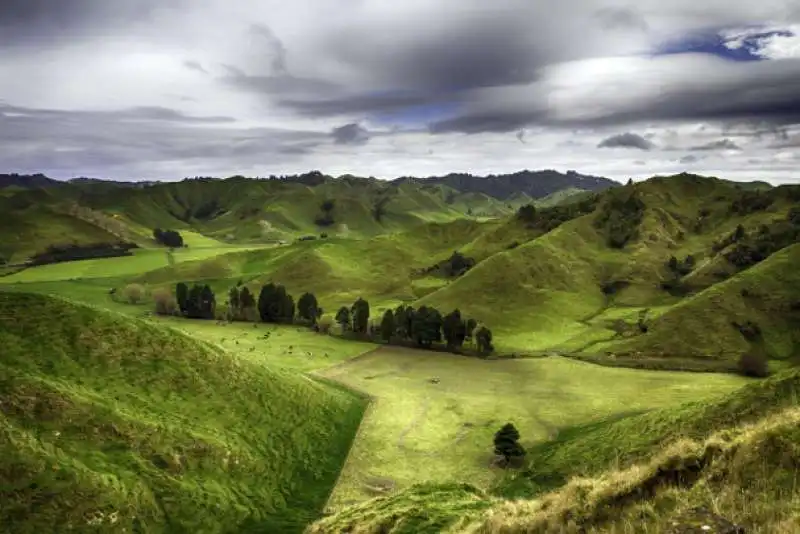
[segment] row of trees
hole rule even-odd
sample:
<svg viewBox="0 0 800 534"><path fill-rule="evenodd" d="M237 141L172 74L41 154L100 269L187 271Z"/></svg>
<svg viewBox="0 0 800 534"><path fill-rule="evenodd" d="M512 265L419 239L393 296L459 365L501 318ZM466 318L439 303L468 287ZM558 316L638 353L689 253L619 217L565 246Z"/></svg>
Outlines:
<svg viewBox="0 0 800 534"><path fill-rule="evenodd" d="M429 348L436 344L444 344L449 351L461 351L465 342L474 340L478 352L482 354L490 354L494 349L491 330L483 325L479 325L475 319L465 319L458 309L444 316L435 307L423 306L416 309L410 306L402 305L393 310L389 309L384 312L379 323L370 326L370 307L366 300L358 298L351 307L342 306L336 313L335 320L345 332L351 332L382 340L388 343L403 343L412 342L421 347Z"/></svg>
<svg viewBox="0 0 800 534"><path fill-rule="evenodd" d="M217 308L216 296L210 286L197 284L190 286L183 282L176 284L174 296L161 292L154 293L156 313L167 315L177 314L188 318L205 319L223 319L231 321L243 321L292 324L303 324L319 330L327 330L328 326L319 324L324 311L314 294L306 292L296 301L283 285L271 283L262 286L257 296L246 286L241 283L229 290L225 311L221 313ZM335 322L340 325L343 333L353 333L365 338L398 344L413 343L421 347L430 348L436 344L444 345L448 350L459 352L467 341L474 341L475 347L480 354L488 354L494 351L492 331L472 318L464 318L458 309L444 316L434 307L422 306L417 309L404 305L384 311L380 321L370 324L370 305L364 298L358 298L351 307L342 306L335 315Z"/></svg>

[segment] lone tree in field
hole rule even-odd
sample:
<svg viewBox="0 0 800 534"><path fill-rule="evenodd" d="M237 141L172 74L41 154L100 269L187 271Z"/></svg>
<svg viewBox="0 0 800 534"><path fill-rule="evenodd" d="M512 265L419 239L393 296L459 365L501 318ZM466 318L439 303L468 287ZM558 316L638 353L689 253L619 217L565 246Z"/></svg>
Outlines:
<svg viewBox="0 0 800 534"><path fill-rule="evenodd" d="M348 330L351 322L350 311L346 306L342 306L338 311L335 317L335 321L341 326L343 332Z"/></svg>
<svg viewBox="0 0 800 534"><path fill-rule="evenodd" d="M512 423L507 423L495 434L494 441L494 450L495 454L503 456L508 464L512 462L519 462L525 456L526 452L522 446L518 442L520 435L518 431Z"/></svg>
<svg viewBox="0 0 800 534"><path fill-rule="evenodd" d="M384 314L381 322L380 329L382 339L389 342L394 334L395 330L395 326L394 315L391 309L387 309Z"/></svg>
<svg viewBox="0 0 800 534"><path fill-rule="evenodd" d="M352 317L352 328L354 332L361 333L365 333L368 331L368 327L370 312L369 303L362 298L359 298L353 305L351 309Z"/></svg>
<svg viewBox="0 0 800 534"><path fill-rule="evenodd" d="M313 293L304 293L300 298L297 305L298 315L300 319L305 321L312 325L317 323L318 318L322 315L322 311L319 307L317 299Z"/></svg>

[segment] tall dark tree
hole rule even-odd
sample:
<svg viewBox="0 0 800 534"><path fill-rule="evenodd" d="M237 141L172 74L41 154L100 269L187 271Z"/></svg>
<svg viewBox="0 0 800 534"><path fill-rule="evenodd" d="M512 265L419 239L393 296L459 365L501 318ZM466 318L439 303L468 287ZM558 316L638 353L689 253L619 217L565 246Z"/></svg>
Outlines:
<svg viewBox="0 0 800 534"><path fill-rule="evenodd" d="M395 336L400 339L405 340L410 338L410 331L408 321L408 307L401 305L395 309L394 314Z"/></svg>
<svg viewBox="0 0 800 534"><path fill-rule="evenodd" d="M501 429L496 432L494 439L494 448L495 454L501 455L508 461L521 459L526 453L525 449L518 442L520 435L518 431L512 423L507 423Z"/></svg>
<svg viewBox="0 0 800 534"><path fill-rule="evenodd" d="M284 286L278 284L270 283L262 287L258 300L258 309L259 315L262 321L271 323L292 322L295 311L295 306L293 298L287 292Z"/></svg>
<svg viewBox="0 0 800 534"><path fill-rule="evenodd" d="M189 295L189 289L186 283L181 282L176 285L176 300L179 308L182 315L187 315L187 303Z"/></svg>
<svg viewBox="0 0 800 534"><path fill-rule="evenodd" d="M351 309L352 317L352 328L354 332L361 333L367 333L370 314L370 310L368 302L362 298L359 298L353 305Z"/></svg>
<svg viewBox="0 0 800 534"><path fill-rule="evenodd" d="M230 289L229 292L229 298L228 302L229 306L229 311L231 318L238 320L242 315L241 311L240 292L238 286Z"/></svg>
<svg viewBox="0 0 800 534"><path fill-rule="evenodd" d="M257 305L261 321L272 323L278 322L280 316L282 305L281 299L284 295L280 293L276 284L270 282L262 287L259 296Z"/></svg>
<svg viewBox="0 0 800 534"><path fill-rule="evenodd" d="M200 293L200 309L201 317L205 319L213 319L215 315L215 306L216 308L215 296L209 285L204 285Z"/></svg>
<svg viewBox="0 0 800 534"><path fill-rule="evenodd" d="M491 330L484 326L482 326L477 329L478 330L474 333L478 351L482 354L490 354L494 349L492 342L492 334Z"/></svg>
<svg viewBox="0 0 800 534"><path fill-rule="evenodd" d="M319 308L317 299L313 293L304 293L300 298L297 304L298 314L299 318L314 325L321 314L321 309Z"/></svg>
<svg viewBox="0 0 800 534"><path fill-rule="evenodd" d="M463 345L466 335L466 322L462 319L460 311L457 309L443 318L442 331L446 342L449 349L460 349Z"/></svg>
<svg viewBox="0 0 800 534"><path fill-rule="evenodd" d="M386 341L390 341L395 331L395 324L393 311L389 309L385 311L382 319L380 327L381 335L382 339Z"/></svg>
<svg viewBox="0 0 800 534"><path fill-rule="evenodd" d="M346 306L342 306L338 311L335 317L335 321L340 325L343 331L347 331L349 329L351 322L351 317L350 310Z"/></svg>
<svg viewBox="0 0 800 534"><path fill-rule="evenodd" d="M440 342L442 338L441 331L443 321L440 312L433 307L422 306L413 313L412 324L412 336L420 346L429 347L436 342Z"/></svg>

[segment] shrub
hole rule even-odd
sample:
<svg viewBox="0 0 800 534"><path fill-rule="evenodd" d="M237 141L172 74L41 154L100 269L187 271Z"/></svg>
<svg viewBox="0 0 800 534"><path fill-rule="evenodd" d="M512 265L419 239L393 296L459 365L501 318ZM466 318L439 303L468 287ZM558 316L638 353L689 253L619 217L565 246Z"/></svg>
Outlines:
<svg viewBox="0 0 800 534"><path fill-rule="evenodd" d="M161 288L153 292L153 298L155 305L155 313L159 315L178 315L178 305L175 297L168 289Z"/></svg>
<svg viewBox="0 0 800 534"><path fill-rule="evenodd" d="M318 332L324 334L329 334L333 325L333 321L329 315L318 320L316 327Z"/></svg>
<svg viewBox="0 0 800 534"><path fill-rule="evenodd" d="M745 376L762 378L768 376L768 361L766 356L762 351L752 350L742 354L738 362L739 372Z"/></svg>
<svg viewBox="0 0 800 534"><path fill-rule="evenodd" d="M123 298L131 304L138 304L145 297L146 291L143 285L137 284L128 284L123 290Z"/></svg>

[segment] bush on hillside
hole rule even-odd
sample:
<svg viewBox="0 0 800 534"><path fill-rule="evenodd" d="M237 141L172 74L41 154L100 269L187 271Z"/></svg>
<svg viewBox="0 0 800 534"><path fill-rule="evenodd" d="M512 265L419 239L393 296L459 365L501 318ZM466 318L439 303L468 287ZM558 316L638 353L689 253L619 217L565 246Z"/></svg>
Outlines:
<svg viewBox="0 0 800 534"><path fill-rule="evenodd" d="M742 354L738 362L738 368L740 373L745 376L760 378L766 377L769 375L768 364L768 360L766 356L762 351L756 350L751 350Z"/></svg>
<svg viewBox="0 0 800 534"><path fill-rule="evenodd" d="M145 296L146 291L143 285L137 284L129 284L123 288L122 294L124 298L128 303L133 304L137 304L143 300Z"/></svg>
<svg viewBox="0 0 800 534"><path fill-rule="evenodd" d="M601 283L601 289L604 294L608 296L615 295L620 291L630 286L630 282L626 280L614 280Z"/></svg>
<svg viewBox="0 0 800 534"><path fill-rule="evenodd" d="M153 229L153 234L155 241L165 246L173 248L179 248L184 246L184 241L180 233L174 230L163 230L159 228Z"/></svg>
<svg viewBox="0 0 800 534"><path fill-rule="evenodd" d="M732 202L730 209L731 212L743 215L765 210L770 207L773 202L772 196L768 193L757 191L744 191L741 195Z"/></svg>
<svg viewBox="0 0 800 534"><path fill-rule="evenodd" d="M732 323L747 340L752 342L756 341L760 339L762 334L760 327L755 323L749 320L748 320L743 323L739 323L735 321Z"/></svg>
<svg viewBox="0 0 800 534"><path fill-rule="evenodd" d="M464 256L461 252L455 251L447 260L435 264L429 267L417 270L415 274L426 275L436 273L446 277L460 277L477 264L474 258Z"/></svg>
<svg viewBox="0 0 800 534"><path fill-rule="evenodd" d="M333 225L335 223L334 212L335 204L333 200L327 199L321 203L320 208L322 213L316 217L314 222L319 226L325 227Z"/></svg>

